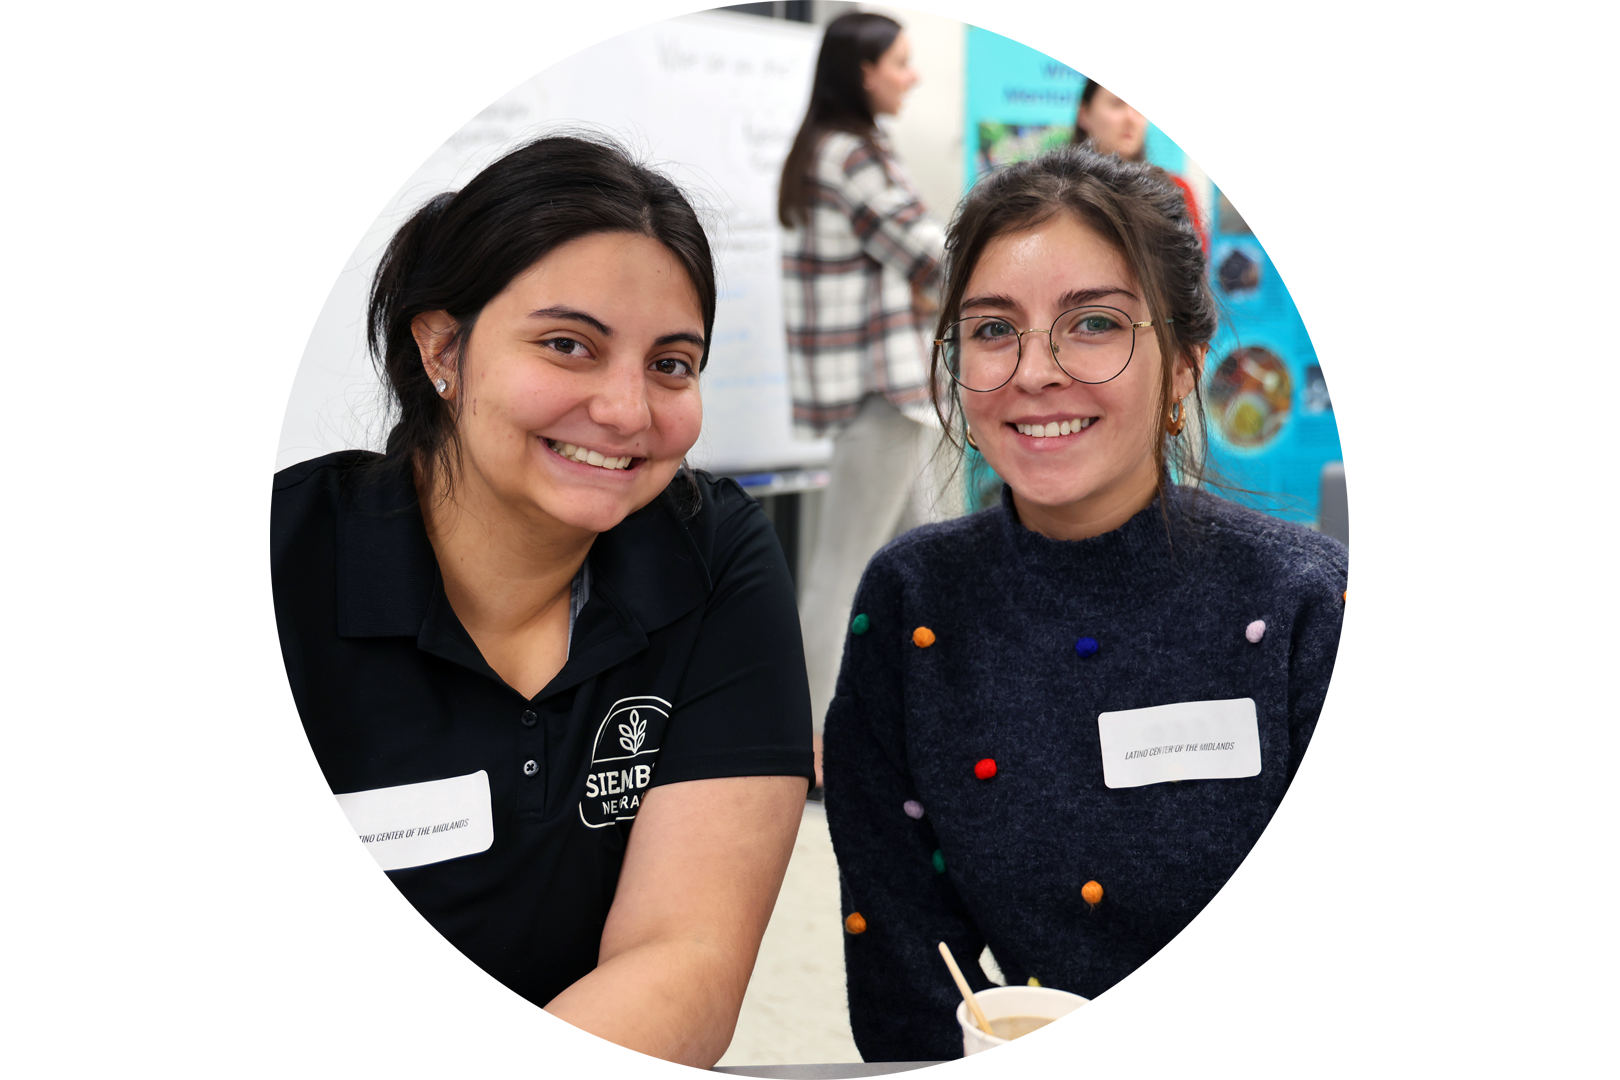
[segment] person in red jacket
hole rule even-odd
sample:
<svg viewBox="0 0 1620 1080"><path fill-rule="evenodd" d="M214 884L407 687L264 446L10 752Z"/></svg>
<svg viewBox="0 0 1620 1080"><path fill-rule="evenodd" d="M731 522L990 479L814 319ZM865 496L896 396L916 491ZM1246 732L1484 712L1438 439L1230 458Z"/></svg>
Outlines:
<svg viewBox="0 0 1620 1080"><path fill-rule="evenodd" d="M1116 154L1124 161L1141 162L1146 160L1145 139L1148 123L1142 113L1094 80L1089 80L1080 96L1075 123L1074 142L1077 146L1089 143L1091 149L1103 154ZM1200 214L1198 204L1191 186L1179 176L1166 170L1166 175L1183 193L1192 221L1202 240L1206 256L1209 250L1208 229Z"/></svg>

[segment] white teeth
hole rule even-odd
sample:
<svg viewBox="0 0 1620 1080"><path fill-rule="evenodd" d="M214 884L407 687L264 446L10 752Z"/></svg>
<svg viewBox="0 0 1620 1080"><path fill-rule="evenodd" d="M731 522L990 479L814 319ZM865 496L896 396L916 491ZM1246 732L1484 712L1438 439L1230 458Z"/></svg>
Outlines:
<svg viewBox="0 0 1620 1080"><path fill-rule="evenodd" d="M562 456L578 462L610 470L622 470L628 468L634 460L633 456L611 457L606 456L597 451L587 449L573 444L548 440L548 446Z"/></svg>
<svg viewBox="0 0 1620 1080"><path fill-rule="evenodd" d="M1094 418L1077 418L1056 422L1051 422L1044 424L1014 424L1019 433L1037 438L1052 437L1073 434L1090 426Z"/></svg>

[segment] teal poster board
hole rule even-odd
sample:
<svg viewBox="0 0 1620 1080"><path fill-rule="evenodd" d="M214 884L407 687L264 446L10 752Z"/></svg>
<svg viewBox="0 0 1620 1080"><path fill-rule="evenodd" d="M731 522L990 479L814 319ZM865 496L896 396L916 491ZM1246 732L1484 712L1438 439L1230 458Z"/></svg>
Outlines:
<svg viewBox="0 0 1620 1080"><path fill-rule="evenodd" d="M990 168L1029 157L1068 141L1074 128L1074 112L1084 83L1087 48L1087 5L1071 0L967 0L967 70L962 147L967 158L961 163L969 186Z"/></svg>
<svg viewBox="0 0 1620 1080"><path fill-rule="evenodd" d="M1262 246L1227 199L1217 191L1210 247L1211 284L1223 308L1223 322L1208 354L1203 387L1212 463L1233 486L1255 494L1229 490L1223 494L1288 519L1314 525L1317 518L1322 465L1343 460L1328 387L1308 334L1286 286Z"/></svg>

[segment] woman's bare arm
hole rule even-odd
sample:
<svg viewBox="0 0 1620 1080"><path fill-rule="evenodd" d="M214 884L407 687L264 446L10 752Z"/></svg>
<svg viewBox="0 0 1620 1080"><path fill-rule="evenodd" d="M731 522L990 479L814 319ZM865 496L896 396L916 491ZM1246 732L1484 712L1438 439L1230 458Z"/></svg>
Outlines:
<svg viewBox="0 0 1620 1080"><path fill-rule="evenodd" d="M652 788L643 801L629 840L617 889L604 930L597 968L548 1003L547 1011L605 1039L647 1054L701 1068L713 1066L729 1045L760 942L775 903L803 811L806 781L793 775L694 780Z"/></svg>

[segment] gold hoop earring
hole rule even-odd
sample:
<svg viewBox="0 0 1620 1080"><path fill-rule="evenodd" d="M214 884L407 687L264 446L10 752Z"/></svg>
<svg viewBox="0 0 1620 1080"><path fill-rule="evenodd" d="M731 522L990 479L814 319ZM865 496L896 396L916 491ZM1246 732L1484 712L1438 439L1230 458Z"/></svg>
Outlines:
<svg viewBox="0 0 1620 1080"><path fill-rule="evenodd" d="M1185 426L1187 415L1187 410L1183 403L1178 400L1172 404L1172 412L1166 417L1165 429L1169 436L1174 437L1179 435Z"/></svg>
<svg viewBox="0 0 1620 1080"><path fill-rule="evenodd" d="M978 445L974 439L970 427L965 427L965 440L968 446L976 450L979 449Z"/></svg>

